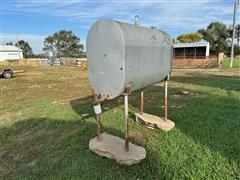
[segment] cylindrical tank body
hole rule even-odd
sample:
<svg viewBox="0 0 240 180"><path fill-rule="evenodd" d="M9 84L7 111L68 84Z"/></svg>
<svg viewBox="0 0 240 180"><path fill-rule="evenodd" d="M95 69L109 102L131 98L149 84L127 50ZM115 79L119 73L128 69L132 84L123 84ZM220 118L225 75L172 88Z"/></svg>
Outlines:
<svg viewBox="0 0 240 180"><path fill-rule="evenodd" d="M164 80L171 71L173 45L170 36L164 32L149 28L134 25L111 20L102 19L93 24L87 36L87 47L88 69L89 78L93 88L96 93L109 99L112 99L124 93L127 87L132 91L139 89Z"/></svg>

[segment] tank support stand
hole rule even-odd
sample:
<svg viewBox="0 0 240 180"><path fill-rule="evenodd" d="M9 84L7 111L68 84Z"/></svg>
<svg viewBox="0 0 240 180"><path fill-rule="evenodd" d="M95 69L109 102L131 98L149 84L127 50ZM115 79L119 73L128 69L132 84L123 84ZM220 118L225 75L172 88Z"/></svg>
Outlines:
<svg viewBox="0 0 240 180"><path fill-rule="evenodd" d="M141 91L141 97L140 110L141 110L140 113L143 114L144 112L144 92L142 88Z"/></svg>
<svg viewBox="0 0 240 180"><path fill-rule="evenodd" d="M96 114L96 120L97 122L96 135L98 139L100 137L101 129L100 116L100 114Z"/></svg>
<svg viewBox="0 0 240 180"><path fill-rule="evenodd" d="M94 97L93 106L96 117L95 117L97 124L96 131L96 135L98 139L100 136L101 130L100 115L102 113L100 101L98 95L94 93Z"/></svg>
<svg viewBox="0 0 240 180"><path fill-rule="evenodd" d="M150 128L152 129L154 128L158 128L164 131L169 131L174 128L175 124L170 120L168 118L168 77L167 77L164 82L164 117L161 117L163 118L157 116L145 113L144 112L144 96L143 89L141 90L140 101L140 113L135 113L136 117L136 121L141 124L145 125Z"/></svg>
<svg viewBox="0 0 240 180"><path fill-rule="evenodd" d="M168 80L165 80L164 85L165 83L165 88L164 103L164 121L167 121L168 111Z"/></svg>
<svg viewBox="0 0 240 180"><path fill-rule="evenodd" d="M125 151L129 151L129 138L128 123L128 95L124 95L124 107L125 121Z"/></svg>
<svg viewBox="0 0 240 180"><path fill-rule="evenodd" d="M105 133L100 133L100 115L102 111L101 110L100 102L99 101L95 101L94 106L93 104L95 115L96 113L97 128L96 133L96 137L95 137L89 141L89 149L100 156L102 156L107 157L107 158L116 160L118 163L128 165L136 164L138 163L146 157L146 151L143 147L135 145L130 142L129 141L128 119L128 93L127 93L125 94L124 95L124 103L125 125L125 140L113 135Z"/></svg>

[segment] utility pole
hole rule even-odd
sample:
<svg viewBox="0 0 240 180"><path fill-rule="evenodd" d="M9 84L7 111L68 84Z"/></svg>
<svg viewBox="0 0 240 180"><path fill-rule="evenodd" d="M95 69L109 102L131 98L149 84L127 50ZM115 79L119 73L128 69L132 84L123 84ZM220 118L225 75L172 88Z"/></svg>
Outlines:
<svg viewBox="0 0 240 180"><path fill-rule="evenodd" d="M233 29L232 38L231 53L230 67L231 69L233 65L234 53L234 45L235 33L236 27L235 29L236 24L236 20L237 8L237 4L238 6L240 1L239 0L235 0L234 6L233 21Z"/></svg>

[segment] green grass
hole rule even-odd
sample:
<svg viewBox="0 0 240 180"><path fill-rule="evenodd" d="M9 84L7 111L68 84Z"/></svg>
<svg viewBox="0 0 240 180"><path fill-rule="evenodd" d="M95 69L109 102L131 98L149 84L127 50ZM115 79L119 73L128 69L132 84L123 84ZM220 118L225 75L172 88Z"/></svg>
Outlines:
<svg viewBox="0 0 240 180"><path fill-rule="evenodd" d="M121 165L112 160L97 156L88 149L88 142L94 136L96 127L93 111L91 105L91 91L86 72L73 67L47 68L15 67L12 69L25 69L25 72L9 80L1 79L0 155L0 179L7 179L132 179L240 179L240 100L240 82L239 69L232 71L200 70L175 70L169 83L169 118L175 122L176 126L171 132L166 133L159 130L151 130L134 122L134 113L139 111L139 92L135 92L129 97L130 119L130 142L143 146L147 152L147 156L145 160L138 164L130 167ZM103 102L103 113L101 119L103 126L101 130L124 138L123 98L121 97L111 101ZM160 86L156 85L145 89L145 111L157 115L163 115L163 87L161 82ZM175 95L182 90L190 91L190 95Z"/></svg>
<svg viewBox="0 0 240 180"><path fill-rule="evenodd" d="M226 58L221 64L221 69L230 69L230 58ZM240 66L240 57L236 57L235 59L234 57L233 63L233 67L234 69L238 68L239 70Z"/></svg>

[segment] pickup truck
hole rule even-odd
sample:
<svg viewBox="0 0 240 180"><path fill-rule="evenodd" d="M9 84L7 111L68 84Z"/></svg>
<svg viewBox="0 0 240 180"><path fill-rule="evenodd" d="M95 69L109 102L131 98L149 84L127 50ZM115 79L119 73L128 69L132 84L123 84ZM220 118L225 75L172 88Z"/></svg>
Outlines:
<svg viewBox="0 0 240 180"><path fill-rule="evenodd" d="M6 78L7 79L12 78L13 74L13 71L10 69L2 69L4 70L0 69L0 77Z"/></svg>

